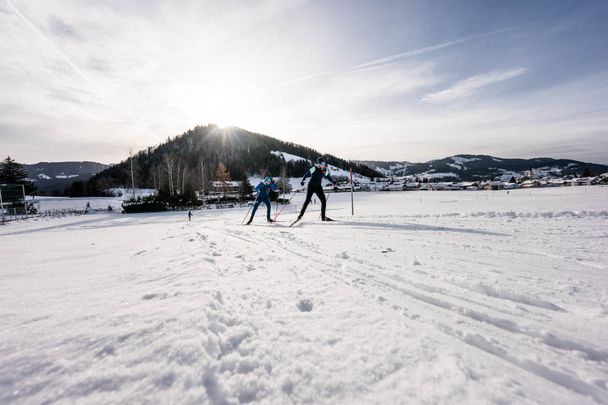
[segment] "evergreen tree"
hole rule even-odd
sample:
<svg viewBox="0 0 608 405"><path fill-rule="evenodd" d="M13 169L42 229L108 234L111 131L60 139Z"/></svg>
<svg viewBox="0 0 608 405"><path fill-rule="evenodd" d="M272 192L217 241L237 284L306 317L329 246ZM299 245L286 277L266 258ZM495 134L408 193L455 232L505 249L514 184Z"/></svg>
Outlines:
<svg viewBox="0 0 608 405"><path fill-rule="evenodd" d="M0 184L21 184L25 186L26 193L29 193L35 190L33 182L27 180L27 174L22 165L18 163L8 155L0 164Z"/></svg>
<svg viewBox="0 0 608 405"><path fill-rule="evenodd" d="M592 173L590 169L588 168L590 167L585 167L584 171L583 172L582 177L592 177Z"/></svg>
<svg viewBox="0 0 608 405"><path fill-rule="evenodd" d="M22 184L25 180L27 178L27 174L23 168L23 166L17 162L9 156L0 163L0 183L18 184Z"/></svg>

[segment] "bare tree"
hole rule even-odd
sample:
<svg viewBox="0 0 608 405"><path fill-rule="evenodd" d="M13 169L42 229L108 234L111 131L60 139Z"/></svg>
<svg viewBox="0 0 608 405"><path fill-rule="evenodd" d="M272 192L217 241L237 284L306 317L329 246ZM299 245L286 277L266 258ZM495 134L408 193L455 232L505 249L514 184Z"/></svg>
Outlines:
<svg viewBox="0 0 608 405"><path fill-rule="evenodd" d="M182 194L185 193L186 187L186 182L187 168L184 164L184 167L182 171L182 175L181 186Z"/></svg>
<svg viewBox="0 0 608 405"><path fill-rule="evenodd" d="M157 172L156 166L152 166L151 168L151 172L153 181L153 188L157 190L159 189L158 183Z"/></svg>
<svg viewBox="0 0 608 405"><path fill-rule="evenodd" d="M287 173L286 166L283 165L281 168L281 173L280 177L278 181L278 186L282 189L284 194L286 193L290 193L291 191L291 187Z"/></svg>
<svg viewBox="0 0 608 405"><path fill-rule="evenodd" d="M135 183L134 174L133 153L131 146L129 149L130 171L130 172L132 191L132 197L134 201L135 199Z"/></svg>
<svg viewBox="0 0 608 405"><path fill-rule="evenodd" d="M169 191L170 196L174 196L173 170L174 162L174 156L170 154L165 154L163 157L163 161L165 165L165 169L167 174Z"/></svg>
<svg viewBox="0 0 608 405"><path fill-rule="evenodd" d="M227 191L227 183L231 180L229 171L227 169L224 164L220 162L218 165L216 172L216 180L219 181L225 198Z"/></svg>

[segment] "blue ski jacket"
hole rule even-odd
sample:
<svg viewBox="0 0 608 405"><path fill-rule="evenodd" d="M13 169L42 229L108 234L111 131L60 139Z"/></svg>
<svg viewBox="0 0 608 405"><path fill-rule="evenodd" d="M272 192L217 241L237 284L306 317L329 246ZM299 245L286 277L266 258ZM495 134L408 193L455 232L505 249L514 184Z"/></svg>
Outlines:
<svg viewBox="0 0 608 405"><path fill-rule="evenodd" d="M279 190L274 183L270 182L267 186L263 181L256 186L254 191L258 194L256 200L260 200L267 199L269 196L270 191L277 191Z"/></svg>

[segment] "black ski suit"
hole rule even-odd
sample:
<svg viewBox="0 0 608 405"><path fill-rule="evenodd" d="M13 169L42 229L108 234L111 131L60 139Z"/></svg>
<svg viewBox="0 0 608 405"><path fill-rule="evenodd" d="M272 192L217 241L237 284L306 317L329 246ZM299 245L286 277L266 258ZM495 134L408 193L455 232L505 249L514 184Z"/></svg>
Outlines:
<svg viewBox="0 0 608 405"><path fill-rule="evenodd" d="M335 182L331 177L327 168L322 168L316 165L315 165L305 173L300 184L304 185L304 181L310 176L310 180L308 186L306 198L298 218L301 218L305 212L314 194L318 196L321 203L321 211L322 219L326 218L325 211L326 213L326 198L322 186L322 179L326 178L334 184Z"/></svg>

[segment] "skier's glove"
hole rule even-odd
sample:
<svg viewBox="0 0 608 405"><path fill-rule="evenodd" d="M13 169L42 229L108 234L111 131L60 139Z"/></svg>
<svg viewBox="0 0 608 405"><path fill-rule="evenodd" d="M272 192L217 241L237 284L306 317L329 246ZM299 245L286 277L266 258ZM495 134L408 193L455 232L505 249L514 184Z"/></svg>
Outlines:
<svg viewBox="0 0 608 405"><path fill-rule="evenodd" d="M304 186L305 182L303 181L301 181L300 185L301 183L301 186Z"/></svg>

